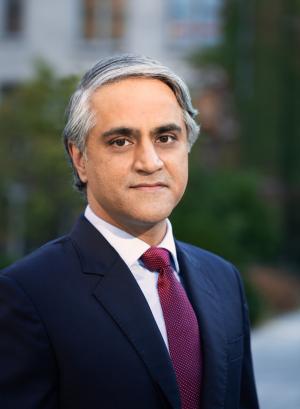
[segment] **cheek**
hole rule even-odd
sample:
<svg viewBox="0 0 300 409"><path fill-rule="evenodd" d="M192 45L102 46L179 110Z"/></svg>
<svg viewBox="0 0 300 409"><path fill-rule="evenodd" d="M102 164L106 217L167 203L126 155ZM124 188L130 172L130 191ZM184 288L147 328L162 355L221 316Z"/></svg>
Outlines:
<svg viewBox="0 0 300 409"><path fill-rule="evenodd" d="M121 185L123 185L127 175L128 175L128 170L125 165L120 159L116 160L109 158L102 159L91 161L89 164L89 171L88 173L90 182L97 190L104 191L110 190L111 191L117 190Z"/></svg>
<svg viewBox="0 0 300 409"><path fill-rule="evenodd" d="M181 186L185 189L188 179L188 156L186 152L183 152L180 156L176 162L176 179Z"/></svg>
<svg viewBox="0 0 300 409"><path fill-rule="evenodd" d="M173 199L176 205L180 201L186 189L187 184L188 180L188 163L186 158L183 154L178 161L172 163L172 169L169 168L169 175L171 176L172 184L172 193Z"/></svg>
<svg viewBox="0 0 300 409"><path fill-rule="evenodd" d="M87 182L89 189L95 193L93 194L100 194L105 188L109 179L108 175L106 171L106 167L103 165L102 161L89 160L87 163L87 169L86 167L87 174L88 184Z"/></svg>
<svg viewBox="0 0 300 409"><path fill-rule="evenodd" d="M186 189L188 181L188 169L186 165L183 171L182 169L181 176L181 178L180 183L179 190L180 200L183 195Z"/></svg>

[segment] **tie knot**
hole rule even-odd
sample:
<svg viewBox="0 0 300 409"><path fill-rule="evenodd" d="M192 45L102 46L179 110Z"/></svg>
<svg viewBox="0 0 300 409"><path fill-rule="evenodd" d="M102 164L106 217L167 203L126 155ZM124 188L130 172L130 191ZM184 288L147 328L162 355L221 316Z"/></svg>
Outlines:
<svg viewBox="0 0 300 409"><path fill-rule="evenodd" d="M155 247L151 247L140 257L143 262L146 268L151 271L159 271L171 265L171 262L169 252L167 249Z"/></svg>

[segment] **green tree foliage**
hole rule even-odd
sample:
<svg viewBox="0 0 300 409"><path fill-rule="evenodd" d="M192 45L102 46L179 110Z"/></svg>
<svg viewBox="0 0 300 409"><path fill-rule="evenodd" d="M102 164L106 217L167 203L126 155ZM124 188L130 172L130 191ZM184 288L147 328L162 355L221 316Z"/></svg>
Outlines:
<svg viewBox="0 0 300 409"><path fill-rule="evenodd" d="M24 197L24 229L24 251L28 251L46 241L55 237L69 225L74 213L78 210L80 200L72 190L71 181L71 172L66 162L61 137L64 121L64 114L68 99L75 86L76 77L60 79L56 78L50 69L40 63L37 68L36 77L31 81L20 86L13 92L2 100L0 106L0 123L1 147L0 151L1 171L0 191L2 223L0 240L1 252L5 252L11 221L8 216L11 211L10 194L13 187L21 187Z"/></svg>
<svg viewBox="0 0 300 409"><path fill-rule="evenodd" d="M173 215L173 224L178 237L184 241L188 241L214 252L233 262L240 267L245 267L248 263L259 262L266 262L272 260L278 249L278 231L280 227L276 210L267 206L259 194L259 179L255 174L248 172L218 171L213 172L196 168L191 171L188 189L182 202L175 211Z"/></svg>
<svg viewBox="0 0 300 409"><path fill-rule="evenodd" d="M223 13L224 37L220 46L195 55L193 60L199 65L215 65L223 68L227 75L234 98L234 109L237 113L240 127L241 164L244 169L254 169L257 173L273 178L280 187L279 205L282 216L282 232L281 255L286 261L300 263L300 159L300 123L299 119L300 105L300 37L299 33L300 19L300 2L296 0L274 0L271 5L267 0L250 0L245 2L240 0L225 0Z"/></svg>

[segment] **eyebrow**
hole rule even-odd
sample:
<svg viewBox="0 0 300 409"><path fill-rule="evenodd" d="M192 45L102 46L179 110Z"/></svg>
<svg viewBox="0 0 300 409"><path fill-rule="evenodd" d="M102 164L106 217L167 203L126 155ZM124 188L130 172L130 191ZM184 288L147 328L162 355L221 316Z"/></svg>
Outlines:
<svg viewBox="0 0 300 409"><path fill-rule="evenodd" d="M164 125L154 128L151 132L153 134L160 134L162 133L175 131L180 133L181 131L182 133L182 128L178 125L174 123L171 123Z"/></svg>
<svg viewBox="0 0 300 409"><path fill-rule="evenodd" d="M105 138L115 135L130 136L132 135L132 134L137 132L137 130L131 128L125 127L115 127L117 128L112 128L107 131L104 132L100 135Z"/></svg>
<svg viewBox="0 0 300 409"><path fill-rule="evenodd" d="M115 135L119 135L126 136L128 137L134 135L132 134L137 134L141 133L138 130L138 129L126 127L116 127L103 132L101 136L105 138ZM174 131L178 132L182 132L182 128L176 124L174 123L170 123L168 124L162 125L151 130L151 135L161 134L166 132L170 132Z"/></svg>

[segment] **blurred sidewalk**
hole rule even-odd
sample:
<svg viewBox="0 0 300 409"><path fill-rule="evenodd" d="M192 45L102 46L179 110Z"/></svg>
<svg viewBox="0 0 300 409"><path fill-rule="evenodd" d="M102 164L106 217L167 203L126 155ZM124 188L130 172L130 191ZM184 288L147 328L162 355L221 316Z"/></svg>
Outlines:
<svg viewBox="0 0 300 409"><path fill-rule="evenodd" d="M255 372L258 392L261 409L300 409L300 309L299 311L282 316L269 322L260 328L253 331L252 338L252 346Z"/></svg>

